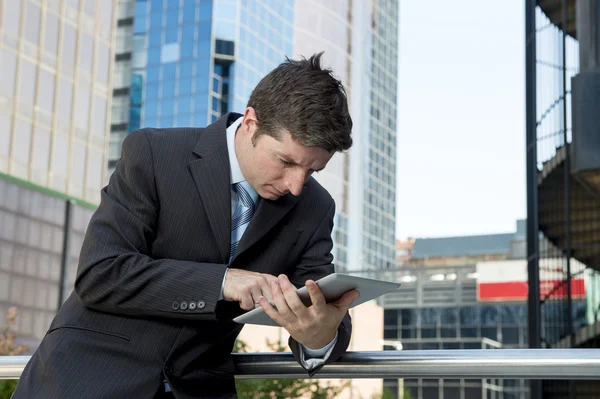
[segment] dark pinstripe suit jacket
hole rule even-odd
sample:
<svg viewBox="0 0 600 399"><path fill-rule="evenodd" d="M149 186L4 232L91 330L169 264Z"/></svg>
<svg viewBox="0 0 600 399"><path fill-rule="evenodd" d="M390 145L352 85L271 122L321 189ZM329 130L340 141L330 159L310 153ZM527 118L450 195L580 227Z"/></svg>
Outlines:
<svg viewBox="0 0 600 399"><path fill-rule="evenodd" d="M131 133L124 141L121 160L108 185L102 191L101 204L91 219L82 248L74 292L63 305L21 377L14 398L75 398L151 398L158 390L166 376L177 398L235 397L234 369L230 353L242 326L230 320L243 312L236 303L217 301L229 257L231 212L229 164L225 130L240 114L228 114L207 128L165 129L144 129ZM272 274L286 273L295 285L302 286L307 279L317 279L333 272L331 250L334 200L312 177L298 198L289 194L276 201L262 200L241 242L230 267ZM328 362L335 360L348 348L351 326L348 314L340 327L338 341ZM299 344L290 339L291 350L298 357Z"/></svg>

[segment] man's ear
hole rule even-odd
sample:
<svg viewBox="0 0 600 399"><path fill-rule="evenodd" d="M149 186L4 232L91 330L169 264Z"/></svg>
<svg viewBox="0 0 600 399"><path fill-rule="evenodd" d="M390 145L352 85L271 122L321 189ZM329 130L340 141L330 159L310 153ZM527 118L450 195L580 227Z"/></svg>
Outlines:
<svg viewBox="0 0 600 399"><path fill-rule="evenodd" d="M251 134L253 136L258 129L258 124L255 110L251 107L247 107L244 113L242 124L244 127L244 131Z"/></svg>

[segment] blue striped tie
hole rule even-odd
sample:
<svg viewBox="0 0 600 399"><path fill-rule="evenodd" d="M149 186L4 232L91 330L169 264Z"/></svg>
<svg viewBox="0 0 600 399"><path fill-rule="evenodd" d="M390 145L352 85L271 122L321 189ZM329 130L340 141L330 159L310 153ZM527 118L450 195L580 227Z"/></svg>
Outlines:
<svg viewBox="0 0 600 399"><path fill-rule="evenodd" d="M256 205L256 201L258 198L258 193L251 187L247 181L242 181L234 184L234 188L238 195L239 200L237 209L232 216L231 233L230 263L234 256L240 241L255 211Z"/></svg>

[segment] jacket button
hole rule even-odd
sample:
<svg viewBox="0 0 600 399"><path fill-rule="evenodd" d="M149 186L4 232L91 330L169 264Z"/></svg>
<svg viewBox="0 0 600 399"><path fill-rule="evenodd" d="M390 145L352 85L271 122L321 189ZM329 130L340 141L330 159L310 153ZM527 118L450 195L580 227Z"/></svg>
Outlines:
<svg viewBox="0 0 600 399"><path fill-rule="evenodd" d="M193 310L191 311L195 310L197 305L196 306L196 302L193 302L193 301L189 303L189 310Z"/></svg>
<svg viewBox="0 0 600 399"><path fill-rule="evenodd" d="M178 310L180 306L178 302L174 302L172 305L172 307L174 310Z"/></svg>
<svg viewBox="0 0 600 399"><path fill-rule="evenodd" d="M198 309L202 309L206 307L205 301L198 301L197 303L197 307Z"/></svg>
<svg viewBox="0 0 600 399"><path fill-rule="evenodd" d="M181 310L186 310L188 307L188 303L186 301L182 301L179 306Z"/></svg>

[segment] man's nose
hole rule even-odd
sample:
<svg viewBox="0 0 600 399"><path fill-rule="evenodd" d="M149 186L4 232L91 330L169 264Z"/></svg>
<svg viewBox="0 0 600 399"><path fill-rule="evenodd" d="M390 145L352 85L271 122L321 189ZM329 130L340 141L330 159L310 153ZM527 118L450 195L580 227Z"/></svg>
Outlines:
<svg viewBox="0 0 600 399"><path fill-rule="evenodd" d="M290 193L295 196L299 196L303 188L303 186L307 178L303 171L295 170L297 171L293 171L286 176L286 186Z"/></svg>

